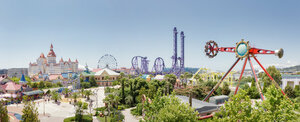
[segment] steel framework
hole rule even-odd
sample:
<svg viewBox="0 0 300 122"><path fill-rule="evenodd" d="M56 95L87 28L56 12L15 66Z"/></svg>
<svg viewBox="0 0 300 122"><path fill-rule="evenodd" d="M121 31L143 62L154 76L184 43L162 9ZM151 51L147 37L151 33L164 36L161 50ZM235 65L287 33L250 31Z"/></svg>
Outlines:
<svg viewBox="0 0 300 122"><path fill-rule="evenodd" d="M112 70L117 69L117 65L118 66L116 58L110 54L106 54L104 55L98 60L98 64L97 68L103 68L101 69L105 68L114 69Z"/></svg>
<svg viewBox="0 0 300 122"><path fill-rule="evenodd" d="M153 67L154 73L156 75L160 74L161 75L162 75L165 68L164 60L160 57L159 57L155 59Z"/></svg>
<svg viewBox="0 0 300 122"><path fill-rule="evenodd" d="M172 66L170 72L171 73L175 74L178 78L180 75L180 74L184 72L184 37L185 39L184 33L182 30L180 34L181 38L181 55L179 58L177 55L177 35L178 33L176 27L174 27L173 32L174 39L173 42L173 56L171 57L172 61ZM178 66L178 62L179 60L179 64Z"/></svg>
<svg viewBox="0 0 300 122"><path fill-rule="evenodd" d="M147 60L147 57L138 56L134 56L136 57L133 57L131 62L132 64L132 69L136 72L134 73L141 74L145 74L143 73L147 74L148 72L148 68L149 60Z"/></svg>
<svg viewBox="0 0 300 122"><path fill-rule="evenodd" d="M264 97L258 82L255 70L254 69L251 59L252 58L255 60L268 76L271 80L274 85L275 83L276 88L280 89L283 95L288 99L284 92L280 87L270 75L258 60L255 55L262 54L274 54L280 58L283 56L283 49L277 50L275 51L262 49L251 47L249 46L249 42L250 41L246 42L242 39L243 40L236 44L236 47L218 47L217 43L211 40L206 43L205 48L206 55L210 58L212 58L216 56L219 51L222 52L228 52L235 53L237 58L237 59L234 63L224 75L221 79L213 88L206 97L205 97L203 101L207 101L208 99L212 94L219 86L223 81L226 77L236 65L239 61L245 58L245 60L242 69L237 86L236 87L234 95L237 94L238 90L247 62L248 61L253 74L255 80L255 84L260 94L261 101L262 100L264 100Z"/></svg>

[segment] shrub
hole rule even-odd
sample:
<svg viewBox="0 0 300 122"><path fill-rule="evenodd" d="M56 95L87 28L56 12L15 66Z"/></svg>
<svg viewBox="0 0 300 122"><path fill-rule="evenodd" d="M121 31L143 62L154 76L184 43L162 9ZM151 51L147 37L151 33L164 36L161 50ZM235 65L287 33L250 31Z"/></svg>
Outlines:
<svg viewBox="0 0 300 122"><path fill-rule="evenodd" d="M97 111L103 111L107 108L105 107L100 107L95 109Z"/></svg>
<svg viewBox="0 0 300 122"><path fill-rule="evenodd" d="M91 86L89 82L82 82L81 85L81 87L86 88L90 88Z"/></svg>
<svg viewBox="0 0 300 122"><path fill-rule="evenodd" d="M56 84L58 87L62 87L63 86L61 82L57 82Z"/></svg>
<svg viewBox="0 0 300 122"><path fill-rule="evenodd" d="M83 115L83 122L92 122L93 120L92 116L88 115ZM68 117L70 118L66 118L65 117L64 122L71 122L75 121L75 117Z"/></svg>

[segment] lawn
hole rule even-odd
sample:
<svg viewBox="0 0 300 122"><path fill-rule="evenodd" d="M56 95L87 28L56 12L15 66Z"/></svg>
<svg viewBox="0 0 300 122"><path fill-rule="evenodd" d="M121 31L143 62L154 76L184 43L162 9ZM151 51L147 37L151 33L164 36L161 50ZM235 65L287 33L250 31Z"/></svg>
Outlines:
<svg viewBox="0 0 300 122"><path fill-rule="evenodd" d="M101 122L105 122L105 117L103 117L97 116L97 119ZM111 118L107 116L107 122L110 122Z"/></svg>

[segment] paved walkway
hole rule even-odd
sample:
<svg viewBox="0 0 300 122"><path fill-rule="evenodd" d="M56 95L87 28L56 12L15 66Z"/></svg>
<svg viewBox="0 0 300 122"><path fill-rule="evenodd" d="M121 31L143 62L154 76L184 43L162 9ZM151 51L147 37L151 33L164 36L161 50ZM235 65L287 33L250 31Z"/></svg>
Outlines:
<svg viewBox="0 0 300 122"><path fill-rule="evenodd" d="M142 117L136 117L132 115L130 110L134 108L136 107L133 107L133 108L129 108L122 111L122 113L125 117L125 122L139 122L139 119Z"/></svg>

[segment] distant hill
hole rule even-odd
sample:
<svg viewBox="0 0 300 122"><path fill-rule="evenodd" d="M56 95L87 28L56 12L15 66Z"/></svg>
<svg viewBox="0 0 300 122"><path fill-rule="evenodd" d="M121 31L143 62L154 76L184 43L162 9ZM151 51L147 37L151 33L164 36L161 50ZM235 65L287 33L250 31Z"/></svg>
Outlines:
<svg viewBox="0 0 300 122"><path fill-rule="evenodd" d="M299 72L300 70L300 65L297 65L295 66L283 68L278 69L281 71L288 72Z"/></svg>
<svg viewBox="0 0 300 122"><path fill-rule="evenodd" d="M193 74L196 73L199 68L197 68L185 67L185 72L188 72ZM164 72L165 70L165 72L169 72L171 68L165 68Z"/></svg>

